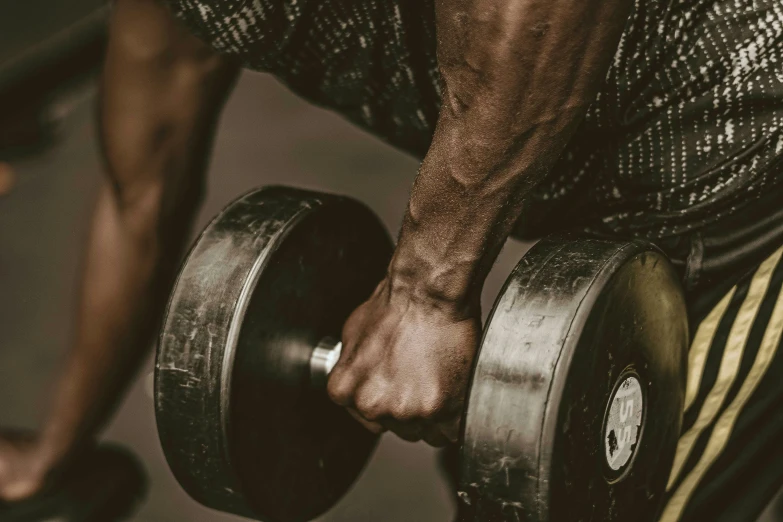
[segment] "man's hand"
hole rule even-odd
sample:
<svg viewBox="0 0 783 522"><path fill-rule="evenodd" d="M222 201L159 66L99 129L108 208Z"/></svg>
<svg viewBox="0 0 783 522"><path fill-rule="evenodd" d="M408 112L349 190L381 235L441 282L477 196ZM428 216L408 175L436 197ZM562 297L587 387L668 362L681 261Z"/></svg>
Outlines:
<svg viewBox="0 0 783 522"><path fill-rule="evenodd" d="M390 280L385 280L377 288L373 295L353 313L344 327L342 356L331 374L328 386L329 395L337 404L347 407L353 416L367 428L377 433L388 429L408 441L423 440L436 447L457 441L470 371L480 335L479 307L475 306L467 312L459 311L447 303L415 301L392 292Z"/></svg>
<svg viewBox="0 0 783 522"><path fill-rule="evenodd" d="M15 437L0 438L0 501L10 502L23 500L36 494L43 486L51 467L49 459L45 455L37 441L28 437Z"/></svg>

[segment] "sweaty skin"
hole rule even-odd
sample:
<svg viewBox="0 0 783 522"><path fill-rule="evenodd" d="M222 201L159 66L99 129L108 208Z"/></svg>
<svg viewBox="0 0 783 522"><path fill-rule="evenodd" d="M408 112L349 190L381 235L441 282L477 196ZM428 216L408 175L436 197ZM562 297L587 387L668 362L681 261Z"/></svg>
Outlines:
<svg viewBox="0 0 783 522"><path fill-rule="evenodd" d="M0 439L0 500L18 500L32 495L82 447L91 442L103 426L147 352L164 307L194 217L203 194L205 172L216 119L239 68L218 56L178 24L166 9L153 0L119 0L115 3L100 98L101 141L107 176L94 211L89 243L86 249L76 334L46 422L36 439Z"/></svg>
<svg viewBox="0 0 783 522"><path fill-rule="evenodd" d="M343 331L344 352L327 385L332 400L349 408L360 422L374 431L391 430L407 440L423 439L434 446L457 440L470 368L480 334L480 292L484 281L512 227L521 214L525 197L551 168L597 94L616 49L632 4L631 0L435 0L439 64L445 94L433 142L416 180L389 273L370 299L353 313Z"/></svg>

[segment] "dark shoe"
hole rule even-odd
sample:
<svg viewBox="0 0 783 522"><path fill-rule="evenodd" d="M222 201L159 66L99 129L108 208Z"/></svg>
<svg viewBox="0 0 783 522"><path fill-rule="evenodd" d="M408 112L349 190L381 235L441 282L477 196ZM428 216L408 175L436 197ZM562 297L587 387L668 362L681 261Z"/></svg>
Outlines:
<svg viewBox="0 0 783 522"><path fill-rule="evenodd" d="M0 502L0 522L115 522L129 519L147 492L147 479L143 468L137 458L127 450L112 445L103 445L83 455L53 484L32 497L18 502Z"/></svg>

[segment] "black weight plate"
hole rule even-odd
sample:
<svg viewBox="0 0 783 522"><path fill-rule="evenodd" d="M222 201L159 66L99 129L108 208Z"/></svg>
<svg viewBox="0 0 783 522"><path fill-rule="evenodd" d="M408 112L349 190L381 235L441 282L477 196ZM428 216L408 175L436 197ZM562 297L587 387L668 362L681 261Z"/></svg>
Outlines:
<svg viewBox="0 0 783 522"><path fill-rule="evenodd" d="M508 521L639 521L655 520L679 436L685 385L688 330L684 296L671 265L657 249L641 241L624 242L561 237L545 239L534 246L516 267L497 300L486 327L468 397L461 454L460 496L463 519L477 522Z"/></svg>
<svg viewBox="0 0 783 522"><path fill-rule="evenodd" d="M345 493L363 467L377 440L344 411L330 402L324 390L313 389L309 382L309 354L324 336L338 337L350 312L370 295L385 273L392 251L392 243L382 224L366 207L348 198L284 188L267 188L249 194L232 203L204 230L186 260L174 288L162 330L156 362L155 403L159 434L166 457L178 481L192 497L211 508L274 522L294 522L312 519L327 510Z"/></svg>

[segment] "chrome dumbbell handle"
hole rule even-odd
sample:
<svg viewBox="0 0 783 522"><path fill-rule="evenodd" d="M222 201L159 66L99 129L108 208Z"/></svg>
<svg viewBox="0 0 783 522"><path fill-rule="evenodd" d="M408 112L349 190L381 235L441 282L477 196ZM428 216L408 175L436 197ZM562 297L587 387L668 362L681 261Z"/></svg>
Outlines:
<svg viewBox="0 0 783 522"><path fill-rule="evenodd" d="M310 359L310 365L311 385L316 388L325 389L327 384L329 375L339 359L342 351L342 343L331 338L323 338L314 349Z"/></svg>

